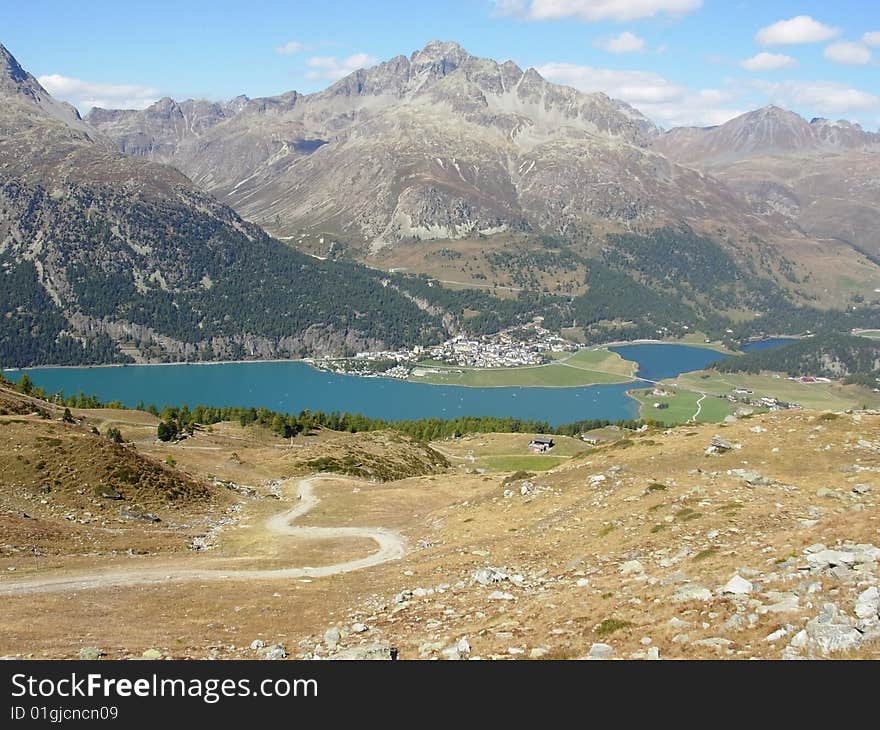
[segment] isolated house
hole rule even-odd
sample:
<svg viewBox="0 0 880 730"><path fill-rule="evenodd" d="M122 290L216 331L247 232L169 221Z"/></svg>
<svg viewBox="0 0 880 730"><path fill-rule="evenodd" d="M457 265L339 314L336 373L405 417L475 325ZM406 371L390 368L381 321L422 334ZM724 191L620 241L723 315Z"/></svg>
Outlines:
<svg viewBox="0 0 880 730"><path fill-rule="evenodd" d="M552 438L536 437L531 440L529 444L529 449L534 452L541 453L550 450L554 445Z"/></svg>

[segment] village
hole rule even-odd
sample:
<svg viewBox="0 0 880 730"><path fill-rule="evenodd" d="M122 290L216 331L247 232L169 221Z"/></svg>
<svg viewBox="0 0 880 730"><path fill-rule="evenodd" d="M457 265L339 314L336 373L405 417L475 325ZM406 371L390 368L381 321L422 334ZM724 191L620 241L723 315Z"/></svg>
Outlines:
<svg viewBox="0 0 880 730"><path fill-rule="evenodd" d="M498 333L478 337L459 335L438 345L391 351L359 352L352 358L329 358L312 361L313 367L330 372L368 377L387 377L405 379L424 370L417 365L472 368L500 368L544 365L553 360L547 353L577 352L578 346L541 326L537 321L528 325L509 329Z"/></svg>

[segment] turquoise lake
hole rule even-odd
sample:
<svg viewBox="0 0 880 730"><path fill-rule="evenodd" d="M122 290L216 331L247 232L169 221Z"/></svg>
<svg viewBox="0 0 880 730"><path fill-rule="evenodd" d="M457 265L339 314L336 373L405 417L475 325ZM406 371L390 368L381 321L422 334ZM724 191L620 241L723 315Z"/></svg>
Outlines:
<svg viewBox="0 0 880 730"><path fill-rule="evenodd" d="M302 409L356 412L382 419L453 418L461 416L506 416L547 421L554 425L585 419L623 420L638 417L638 405L625 391L647 384L642 382L572 388L517 387L513 388L477 388L430 385L380 378L365 378L320 372L301 362L249 362L196 365L185 364L111 367L35 368L25 370L36 384L50 392L87 393L105 401L118 400L130 407L141 402L158 405L198 405L262 407L283 412L298 412ZM659 344L638 344L610 348L625 358L639 363L639 376L655 381L700 368L722 355L712 350L681 345ZM14 370L9 377L19 377Z"/></svg>

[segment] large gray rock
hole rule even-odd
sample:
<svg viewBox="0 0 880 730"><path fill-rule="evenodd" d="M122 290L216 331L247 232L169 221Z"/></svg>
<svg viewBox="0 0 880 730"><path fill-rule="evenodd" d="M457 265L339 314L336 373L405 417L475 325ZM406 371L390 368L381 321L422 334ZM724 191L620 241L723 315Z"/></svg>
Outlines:
<svg viewBox="0 0 880 730"><path fill-rule="evenodd" d="M864 641L863 633L857 629L855 619L839 611L838 607L832 603L826 603L819 614L807 623L804 630L795 635L789 645L793 649L805 650L811 656L826 656L832 653L850 650L858 648Z"/></svg>
<svg viewBox="0 0 880 730"><path fill-rule="evenodd" d="M94 647L84 647L79 650L79 659L83 661L94 661L100 659L104 654L100 648Z"/></svg>
<svg viewBox="0 0 880 730"><path fill-rule="evenodd" d="M880 590L877 586L872 586L861 593L858 597L855 605L854 612L859 618L868 620L870 619L877 620L880 613Z"/></svg>
<svg viewBox="0 0 880 730"><path fill-rule="evenodd" d="M484 567L475 571L473 575L473 580L477 583L483 585L488 585L494 583L503 581L508 579L508 574L502 570L492 567Z"/></svg>
<svg viewBox="0 0 880 730"><path fill-rule="evenodd" d="M753 588L753 584L738 574L736 574L722 587L722 592L726 594L741 595L746 595L752 592Z"/></svg>

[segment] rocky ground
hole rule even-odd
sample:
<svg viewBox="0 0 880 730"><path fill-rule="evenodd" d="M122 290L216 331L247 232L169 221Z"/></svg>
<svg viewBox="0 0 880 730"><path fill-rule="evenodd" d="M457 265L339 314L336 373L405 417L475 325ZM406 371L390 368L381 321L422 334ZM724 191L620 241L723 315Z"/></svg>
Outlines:
<svg viewBox="0 0 880 730"><path fill-rule="evenodd" d="M319 488L320 505L302 519L302 525L380 526L403 534L408 550L402 559L354 573L316 579L134 587L4 598L0 655L67 657L97 652L111 658L150 656L237 658L389 658L394 648L401 659L702 658L880 658L880 483L880 414L794 411L741 418L730 424L646 431L574 456L549 472L476 474L453 470L387 482L341 477ZM286 463L278 445L246 445L242 431L225 425L210 435L212 445L199 450L199 433L187 450L177 449L178 468L200 474L235 445L238 461L226 467L237 492L218 476L213 487L233 496L235 508L194 550L183 548L181 560L228 558L231 565L322 565L368 553L372 546L269 538L258 529L268 514L284 509L289 498L267 474ZM43 562L6 553L3 580L18 574L106 565L107 555ZM173 446L137 447L159 457ZM114 567L144 556L114 556ZM139 529L148 534L160 526L143 523Z"/></svg>

